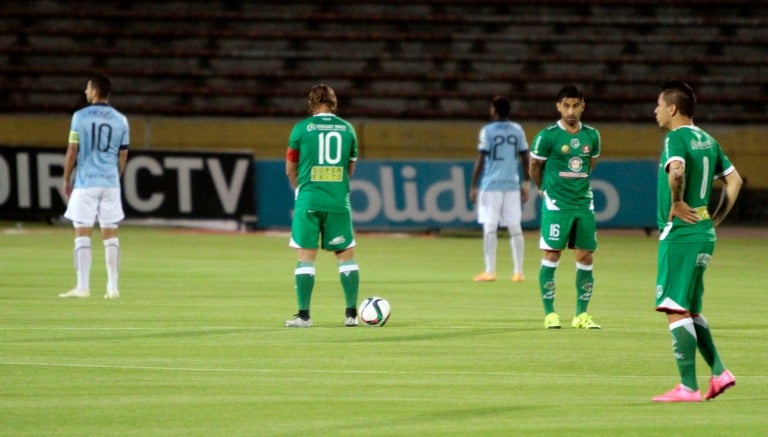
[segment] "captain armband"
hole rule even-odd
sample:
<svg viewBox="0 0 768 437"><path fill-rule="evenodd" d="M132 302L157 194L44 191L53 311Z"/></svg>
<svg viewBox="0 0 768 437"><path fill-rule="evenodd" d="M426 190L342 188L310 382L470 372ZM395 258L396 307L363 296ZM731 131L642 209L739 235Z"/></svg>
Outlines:
<svg viewBox="0 0 768 437"><path fill-rule="evenodd" d="M297 163L299 160L299 150L295 149L293 149L289 147L287 150L286 155L286 160L290 162Z"/></svg>

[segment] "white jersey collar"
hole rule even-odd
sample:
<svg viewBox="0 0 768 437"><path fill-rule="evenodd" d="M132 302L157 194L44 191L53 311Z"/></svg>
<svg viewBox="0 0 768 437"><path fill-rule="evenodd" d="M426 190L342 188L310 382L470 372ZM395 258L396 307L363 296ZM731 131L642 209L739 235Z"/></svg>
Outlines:
<svg viewBox="0 0 768 437"><path fill-rule="evenodd" d="M568 132L570 132L569 131L564 124L561 118L557 123L560 128ZM580 131L581 130L583 125L579 120L578 125L578 131Z"/></svg>

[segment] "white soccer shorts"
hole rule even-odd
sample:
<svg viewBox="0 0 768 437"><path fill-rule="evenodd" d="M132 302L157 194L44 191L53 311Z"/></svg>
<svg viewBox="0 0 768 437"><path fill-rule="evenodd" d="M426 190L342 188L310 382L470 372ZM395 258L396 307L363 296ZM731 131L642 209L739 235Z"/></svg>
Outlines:
<svg viewBox="0 0 768 437"><path fill-rule="evenodd" d="M478 223L498 223L499 225L507 227L511 225L520 224L522 217L521 196L520 191L479 191L477 203Z"/></svg>
<svg viewBox="0 0 768 437"><path fill-rule="evenodd" d="M122 206L120 189L116 188L79 188L72 191L64 217L79 225L86 225L93 226L97 218L101 227L108 227L119 222L124 218L124 214Z"/></svg>

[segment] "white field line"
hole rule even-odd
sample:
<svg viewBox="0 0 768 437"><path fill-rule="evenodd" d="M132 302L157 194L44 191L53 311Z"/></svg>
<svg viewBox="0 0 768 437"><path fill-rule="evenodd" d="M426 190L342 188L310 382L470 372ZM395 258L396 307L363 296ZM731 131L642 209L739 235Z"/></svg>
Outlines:
<svg viewBox="0 0 768 437"><path fill-rule="evenodd" d="M524 374L511 372L444 371L399 371L377 370L357 370L347 369L341 370L305 369L279 369L251 368L247 369L229 368L207 368L185 367L155 366L107 365L97 364L47 363L0 361L0 366L45 367L72 368L105 369L132 370L159 371L206 372L215 373L272 374L284 373L289 374L301 373L306 374L350 374L393 375L459 375L494 376L558 378L573 378L578 377L582 378L611 379L669 379L670 375L613 375L607 376L603 374L583 374L561 375L528 373ZM739 375L738 379L768 379L767 375Z"/></svg>

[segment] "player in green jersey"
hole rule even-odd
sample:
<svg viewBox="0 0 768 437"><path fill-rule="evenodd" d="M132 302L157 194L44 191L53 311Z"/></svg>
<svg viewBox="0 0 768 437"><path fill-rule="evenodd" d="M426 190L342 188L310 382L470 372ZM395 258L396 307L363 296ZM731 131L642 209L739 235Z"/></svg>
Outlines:
<svg viewBox="0 0 768 437"><path fill-rule="evenodd" d="M319 248L335 252L345 300L345 326L357 326L357 301L359 281L358 266L354 258L354 238L349 197L350 193L349 177L353 174L358 153L358 145L355 130L350 123L335 115L337 107L337 98L332 88L321 84L313 87L309 92L308 106L311 116L295 125L290 135L286 159L286 172L291 186L295 191L295 205L289 247L297 248L298 262L295 272L295 283L298 305L298 314L284 324L288 327L310 327L312 323L309 310L315 275L315 262Z"/></svg>
<svg viewBox="0 0 768 437"><path fill-rule="evenodd" d="M560 319L554 308L555 290L555 271L558 266L562 251L567 247L575 250L577 301L572 326L579 329L599 329L600 327L586 311L593 289L593 252L597 249L596 224L590 178L600 152L601 145L599 132L579 120L585 108L584 94L575 86L569 85L561 89L557 96L556 108L562 117L558 122L547 127L537 134L532 143L529 171L531 179L539 188L539 194L543 198L542 207L540 247L544 251L539 274L539 285L545 312L545 327L549 329L560 329Z"/></svg>
<svg viewBox="0 0 768 437"><path fill-rule="evenodd" d="M658 98L655 116L660 127L668 130L661 155L658 182L658 224L660 232L658 254L658 267L656 291L656 310L666 313L673 342L673 350L682 382L667 393L652 398L656 402L699 402L701 397L696 378L695 364L697 348L712 370L709 388L704 397L708 401L735 384L735 378L725 367L718 354L707 321L702 314L703 276L714 249L716 237L715 228L725 217L735 202L742 184L742 179L716 140L706 132L693 124L695 97L693 90L685 83L677 81L664 84ZM719 179L725 183L720 201L711 217L708 211L713 182Z"/></svg>

